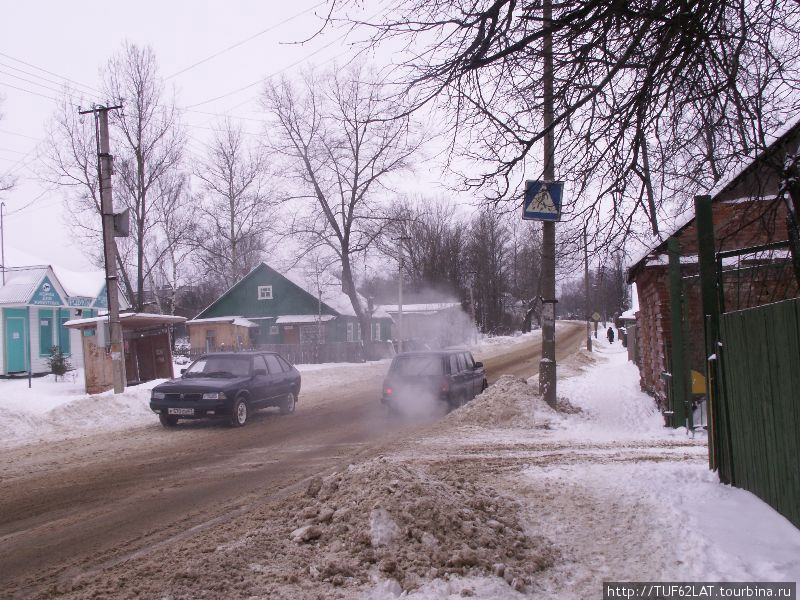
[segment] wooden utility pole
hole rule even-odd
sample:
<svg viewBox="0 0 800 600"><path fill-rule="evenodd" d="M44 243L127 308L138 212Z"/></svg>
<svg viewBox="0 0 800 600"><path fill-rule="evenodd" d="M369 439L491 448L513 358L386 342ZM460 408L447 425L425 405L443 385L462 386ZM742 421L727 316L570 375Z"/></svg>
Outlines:
<svg viewBox="0 0 800 600"><path fill-rule="evenodd" d="M584 249L584 266L585 308L586 330L586 347L588 351L592 351L591 326L590 303L590 290L588 258L588 241L586 224L584 223L583 231Z"/></svg>
<svg viewBox="0 0 800 600"><path fill-rule="evenodd" d="M555 350L555 221L543 221L542 277L542 294L543 308L542 331L542 350L539 368L539 390L547 404L554 407L556 403L557 368ZM553 129L554 114L553 81L554 76L552 42L552 0L544 0L543 5L543 124L545 132L543 139L543 177L545 181L555 181L555 141Z"/></svg>
<svg viewBox="0 0 800 600"><path fill-rule="evenodd" d="M404 337L403 322L403 279L404 257L404 244L409 238L406 236L401 236L398 238L399 246L399 266L398 264L399 274L398 303L398 333L399 341L398 346L399 352L403 352L404 348L403 335Z"/></svg>
<svg viewBox="0 0 800 600"><path fill-rule="evenodd" d="M79 112L82 114L93 113L95 117L98 160L98 175L100 182L100 194L107 295L113 387L115 395L125 390L125 381L123 339L119 311L119 291L116 261L116 247L114 239L114 218L112 188L113 158L110 152L108 121L108 111L123 108L119 105L110 107L96 106L91 110Z"/></svg>

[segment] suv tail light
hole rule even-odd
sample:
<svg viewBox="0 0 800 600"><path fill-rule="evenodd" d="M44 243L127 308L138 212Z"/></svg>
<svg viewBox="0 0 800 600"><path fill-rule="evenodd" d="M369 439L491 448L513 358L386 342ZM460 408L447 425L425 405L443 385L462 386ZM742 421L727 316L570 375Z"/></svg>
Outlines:
<svg viewBox="0 0 800 600"><path fill-rule="evenodd" d="M393 393L393 389L389 386L385 386L384 390L384 394L387 396L391 396Z"/></svg>

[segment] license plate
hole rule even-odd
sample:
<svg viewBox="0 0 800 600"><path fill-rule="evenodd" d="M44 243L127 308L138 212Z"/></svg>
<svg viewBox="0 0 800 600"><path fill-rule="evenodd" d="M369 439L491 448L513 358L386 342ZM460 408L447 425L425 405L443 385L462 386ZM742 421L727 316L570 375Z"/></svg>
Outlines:
<svg viewBox="0 0 800 600"><path fill-rule="evenodd" d="M194 415L196 410L192 408L168 408L168 415Z"/></svg>

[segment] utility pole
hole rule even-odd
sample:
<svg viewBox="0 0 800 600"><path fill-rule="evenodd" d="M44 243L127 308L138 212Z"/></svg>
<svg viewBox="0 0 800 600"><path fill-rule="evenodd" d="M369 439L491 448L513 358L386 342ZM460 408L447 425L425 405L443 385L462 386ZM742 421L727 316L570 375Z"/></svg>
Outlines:
<svg viewBox="0 0 800 600"><path fill-rule="evenodd" d="M477 272L471 270L470 274L471 276L469 292L470 294L470 303L472 324L473 332L474 332L473 339L473 344L477 344L477 326L475 306L474 295L474 286L477 279Z"/></svg>
<svg viewBox="0 0 800 600"><path fill-rule="evenodd" d="M556 381L557 370L555 350L555 221L543 221L542 274L542 296L543 308L542 331L542 349L539 370L539 390L548 405L556 406ZM553 82L554 76L552 41L552 0L544 0L543 5L543 113L543 124L545 132L543 139L543 177L545 181L555 181L555 141L553 128L554 114Z"/></svg>
<svg viewBox="0 0 800 600"><path fill-rule="evenodd" d="M399 339L398 348L401 354L404 350L403 310L403 279L404 257L404 242L410 239L408 236L401 236L398 238L399 248L399 277L398 300L398 335Z"/></svg>
<svg viewBox="0 0 800 600"><path fill-rule="evenodd" d="M584 223L583 231L584 249L584 266L585 308L586 330L586 347L588 351L592 352L591 326L590 305L590 288L589 277L588 254L588 243L586 223Z"/></svg>
<svg viewBox="0 0 800 600"><path fill-rule="evenodd" d="M4 255L4 237L3 214L5 210L5 202L0 202L0 254L1 252L0 260L2 263L2 285L5 286L5 275L6 267Z"/></svg>
<svg viewBox="0 0 800 600"><path fill-rule="evenodd" d="M119 303L118 280L116 262L116 247L114 237L114 219L112 189L113 158L110 152L108 121L108 111L122 108L122 105L107 107L97 105L92 110L78 111L82 114L93 113L95 118L98 159L98 175L100 182L100 193L107 296L110 337L110 351L112 362L112 373L114 394L123 393L125 386L123 339L119 311Z"/></svg>

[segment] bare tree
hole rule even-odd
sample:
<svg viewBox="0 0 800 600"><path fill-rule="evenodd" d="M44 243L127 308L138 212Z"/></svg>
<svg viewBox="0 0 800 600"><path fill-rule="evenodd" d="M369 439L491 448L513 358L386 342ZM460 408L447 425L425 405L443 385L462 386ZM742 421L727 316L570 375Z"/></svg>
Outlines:
<svg viewBox="0 0 800 600"><path fill-rule="evenodd" d="M444 199L437 200L423 197L394 204L395 222L388 230L388 239L381 240L380 249L384 255L397 260L398 238L406 238L411 242L405 244L404 263L404 280L409 283L408 292L412 294L426 292L444 296L456 294L461 296L466 281L466 256L463 248L466 223L456 216L454 204Z"/></svg>
<svg viewBox="0 0 800 600"><path fill-rule="evenodd" d="M144 292L145 284L156 261L147 267L145 257L146 247L153 236L158 221L156 195L160 189L159 184L179 167L182 156L183 134L173 99L165 97L162 82L158 74L157 61L151 48L125 44L122 50L108 61L104 73L104 84L109 97L122 100L124 109L111 112L112 134L116 156L115 167L117 175L115 197L130 210L132 222L133 265L136 275L136 294L131 300L136 310L142 310L145 301Z"/></svg>
<svg viewBox="0 0 800 600"><path fill-rule="evenodd" d="M368 68L357 65L320 77L311 72L304 75L297 85L284 78L276 83L268 83L263 99L264 106L273 120L270 142L274 154L286 158L286 175L296 192L290 195L295 200L307 200L308 204L292 226L292 231L303 239L307 249L325 247L336 256L341 267L343 291L348 295L363 332L369 332L369 319L356 290L353 263L355 256L368 252L390 221L385 211L388 177L407 169L420 144L419 138L412 134L409 118L390 119L396 110L386 97L384 88Z"/></svg>
<svg viewBox="0 0 800 600"><path fill-rule="evenodd" d="M158 192L155 196L155 212L157 216L156 234L153 243L148 245L148 266L159 311L164 314L175 314L182 286L189 285L192 256L198 225L190 205L191 201L188 186L188 176L184 173L176 173L159 179Z"/></svg>
<svg viewBox="0 0 800 600"><path fill-rule="evenodd" d="M496 333L512 328L507 318L505 302L509 297L508 259L509 255L508 239L509 235L508 228L501 215L487 207L480 211L473 219L470 227L466 246L470 269L474 269L474 280L480 283L475 285L475 303L476 317L483 333Z"/></svg>
<svg viewBox="0 0 800 600"><path fill-rule="evenodd" d="M261 148L248 148L242 128L229 119L222 122L209 149L208 157L199 163L193 174L200 180L203 192L198 203L200 226L194 243L199 251L197 257L214 280L226 289L232 286L261 261L268 231L273 230L276 216L274 195L268 184L268 174L266 158Z"/></svg>
<svg viewBox="0 0 800 600"><path fill-rule="evenodd" d="M415 48L400 65L401 94L418 109L427 105L447 109L439 114L449 121L453 151L470 159L469 170L462 173L464 185L481 189L490 201L520 198L522 171L539 171L538 151L543 137L542 42L546 27L553 36L556 163L560 176L571 181L572 204L565 213L598 232L596 244L623 244L627 233L643 225L658 233L658 221L671 213L675 189L688 198L697 190L708 190L733 160L764 147L769 133L798 109L800 80L800 4L762 0L702 0L689 5L683 0L653 0L637 3L588 0L554 4L552 22L543 23L543 0L520 2L516 0L400 0L385 13L355 25L367 33L367 45L403 42ZM334 18L357 4L356 0L337 0L332 10Z"/></svg>

